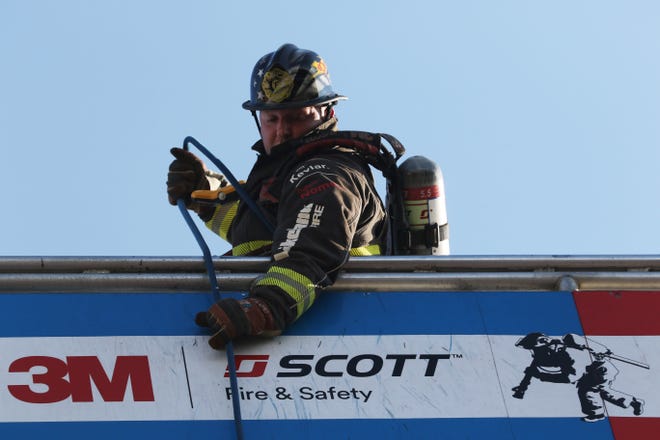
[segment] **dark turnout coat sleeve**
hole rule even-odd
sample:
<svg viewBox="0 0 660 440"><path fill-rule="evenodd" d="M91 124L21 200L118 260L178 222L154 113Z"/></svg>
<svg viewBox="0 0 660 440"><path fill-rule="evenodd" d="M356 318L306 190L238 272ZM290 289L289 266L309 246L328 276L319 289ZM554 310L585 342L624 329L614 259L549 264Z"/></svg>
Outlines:
<svg viewBox="0 0 660 440"><path fill-rule="evenodd" d="M350 255L370 255L379 254L385 233L385 211L375 189L369 168L360 158L350 153L332 151L324 154L316 155L300 162L283 176L272 248L272 263L266 274L252 287L255 293L267 294L268 290L286 295L290 315L288 321L295 319L307 310L315 300L319 288L333 283L338 271Z"/></svg>

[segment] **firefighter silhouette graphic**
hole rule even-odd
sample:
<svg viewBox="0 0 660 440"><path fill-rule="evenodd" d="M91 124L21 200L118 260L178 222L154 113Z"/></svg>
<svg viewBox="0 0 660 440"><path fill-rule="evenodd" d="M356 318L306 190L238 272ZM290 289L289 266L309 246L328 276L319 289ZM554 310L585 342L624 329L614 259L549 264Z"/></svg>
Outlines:
<svg viewBox="0 0 660 440"><path fill-rule="evenodd" d="M646 369L651 368L646 364L613 354L608 348L592 340L588 340L592 346L599 346L601 350L596 350L587 345L587 337L583 343L578 342L580 336L569 334L562 337L551 337L541 332L533 332L519 339L515 346L531 351L532 361L524 371L524 375L520 383L512 389L514 398L523 399L533 379L545 382L575 384L583 415L582 420L592 422L605 419L605 400L622 408L631 408L635 416L642 415L644 401L638 398L614 389L612 385L619 371L612 361L622 362ZM586 351L591 359L577 379L573 352Z"/></svg>

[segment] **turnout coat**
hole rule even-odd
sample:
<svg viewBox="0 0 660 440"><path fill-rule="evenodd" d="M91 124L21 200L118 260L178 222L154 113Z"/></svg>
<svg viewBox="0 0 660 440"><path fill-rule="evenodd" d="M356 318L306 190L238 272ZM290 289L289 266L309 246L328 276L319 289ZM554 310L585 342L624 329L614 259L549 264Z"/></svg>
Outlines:
<svg viewBox="0 0 660 440"><path fill-rule="evenodd" d="M304 137L277 146L267 155L260 140L252 147L259 155L244 185L246 191L256 203L262 215L274 228L274 232L270 231L261 218L244 203L235 200L219 205L206 223L207 227L231 243L233 256L271 255L271 263L266 274L252 285L249 295L262 297L281 306L284 311L283 324L288 325L306 311L314 302L320 289L333 283L338 271L350 256L377 255L383 253L387 234L387 213L375 188L368 161L356 142L343 140L334 145L337 121L333 118ZM309 142L320 139L324 142Z"/></svg>

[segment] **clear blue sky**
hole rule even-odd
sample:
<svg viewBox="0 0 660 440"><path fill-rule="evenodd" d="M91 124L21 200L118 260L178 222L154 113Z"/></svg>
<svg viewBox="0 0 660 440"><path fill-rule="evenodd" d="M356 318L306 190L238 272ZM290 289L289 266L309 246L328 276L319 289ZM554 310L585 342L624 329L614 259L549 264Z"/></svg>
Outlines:
<svg viewBox="0 0 660 440"><path fill-rule="evenodd" d="M156 0L71 1L1 0L0 5L0 182L4 196L1 210L0 255L82 255L177 256L199 255L199 249L177 209L166 202L165 183L170 149L190 134L215 152L239 177L246 175L255 156L248 148L258 137L252 118L240 105L248 96L249 75L257 58L287 42L319 52L327 62L335 89L351 98L337 107L341 128L392 133L404 143L410 155L423 154L437 161L444 172L453 255L546 254L658 254L660 248L660 1L445 1L313 2L294 0L283 2L170 1ZM224 253L229 246L210 233L205 235L214 254Z"/></svg>

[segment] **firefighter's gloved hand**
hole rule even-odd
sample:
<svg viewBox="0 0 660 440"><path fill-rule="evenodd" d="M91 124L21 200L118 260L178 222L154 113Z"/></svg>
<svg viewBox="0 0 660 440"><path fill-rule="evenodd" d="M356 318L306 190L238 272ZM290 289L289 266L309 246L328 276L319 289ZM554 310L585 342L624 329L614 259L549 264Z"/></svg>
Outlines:
<svg viewBox="0 0 660 440"><path fill-rule="evenodd" d="M169 151L176 159L170 163L167 179L167 192L170 205L176 205L178 199L184 199L190 205L190 194L195 190L201 189L205 190L210 188L206 175L207 170L205 164L196 156L191 152L178 148L173 148Z"/></svg>
<svg viewBox="0 0 660 440"><path fill-rule="evenodd" d="M252 336L265 335L272 336L280 333L282 329L277 326L271 309L265 301L257 298L251 297L239 300L231 298L222 299L211 306L208 311L197 313L195 320L196 324L202 327L208 327L212 333L208 343L213 349L223 350L228 342L242 336Z"/></svg>
<svg viewBox="0 0 660 440"><path fill-rule="evenodd" d="M192 201L191 197L191 193L196 190L203 190L216 189L227 184L223 176L209 171L206 167L202 160L192 153L180 148L172 148L170 151L176 159L170 164L168 173L167 186L168 199L170 204L176 205L178 199L183 199L186 203L187 208L193 210L199 214L202 219L207 220L211 217L214 209L212 206L203 206Z"/></svg>

